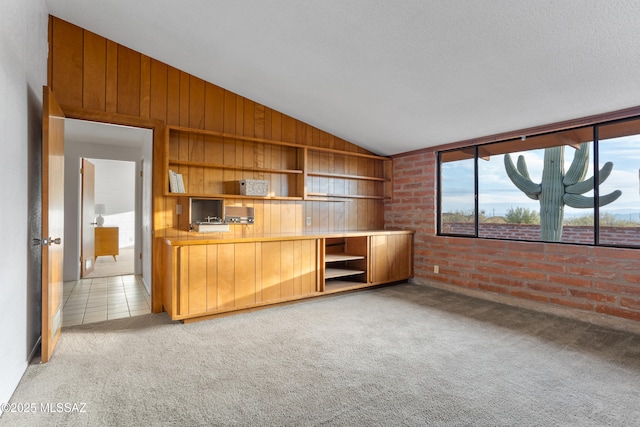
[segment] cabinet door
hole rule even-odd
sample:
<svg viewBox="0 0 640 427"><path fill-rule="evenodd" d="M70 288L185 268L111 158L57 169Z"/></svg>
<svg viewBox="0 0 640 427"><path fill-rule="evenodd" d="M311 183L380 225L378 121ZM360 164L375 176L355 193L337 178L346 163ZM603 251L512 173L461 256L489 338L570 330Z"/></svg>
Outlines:
<svg viewBox="0 0 640 427"><path fill-rule="evenodd" d="M165 293L164 305L173 320L247 308L267 303L297 299L317 293L318 273L318 239L265 242L245 242L173 247L167 244L165 251Z"/></svg>
<svg viewBox="0 0 640 427"><path fill-rule="evenodd" d="M260 253L260 299L263 303L281 300L292 299L315 293L317 285L317 240L297 240L293 241L262 242Z"/></svg>
<svg viewBox="0 0 640 427"><path fill-rule="evenodd" d="M370 281L374 284L386 283L408 279L411 275L412 267L412 234L392 234L390 235L375 235L371 236L371 246Z"/></svg>

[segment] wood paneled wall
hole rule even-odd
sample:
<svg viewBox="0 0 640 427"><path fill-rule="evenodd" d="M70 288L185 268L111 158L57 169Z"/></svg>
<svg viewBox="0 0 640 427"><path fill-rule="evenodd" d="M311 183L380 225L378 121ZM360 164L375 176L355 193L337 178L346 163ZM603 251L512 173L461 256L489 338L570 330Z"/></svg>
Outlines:
<svg viewBox="0 0 640 427"><path fill-rule="evenodd" d="M75 117L118 123L118 117L131 118L120 124L140 123L177 125L322 147L335 148L347 151L367 153L364 149L311 126L121 45L57 18L51 16L49 32L49 59L48 82L65 112L74 111ZM384 206L382 200L356 199L347 202L287 201L232 199L224 201L228 205L254 206L256 215L256 224L250 229L243 227L234 228L236 234L383 229L384 223ZM155 178L164 172L165 153L160 152L158 135L154 135L154 231L155 237L162 237L167 233L180 233L174 227L180 220L175 213L179 197L164 197L164 189L160 187L161 180ZM324 165L327 171L345 172L344 161L333 156L326 156L313 161L337 163ZM158 276L162 250L154 248L154 282ZM243 163L243 154L240 149L236 154L237 162ZM312 217L312 227L305 227L306 217ZM198 141L194 141L194 147L198 148Z"/></svg>

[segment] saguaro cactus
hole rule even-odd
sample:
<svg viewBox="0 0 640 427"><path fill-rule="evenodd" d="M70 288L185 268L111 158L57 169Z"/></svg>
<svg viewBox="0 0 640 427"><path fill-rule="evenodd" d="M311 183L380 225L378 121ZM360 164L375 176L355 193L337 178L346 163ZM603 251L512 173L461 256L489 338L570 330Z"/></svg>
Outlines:
<svg viewBox="0 0 640 427"><path fill-rule="evenodd" d="M545 148L543 169L541 183L537 184L530 179L524 156L520 155L517 162L517 169L514 165L509 154L505 154L504 159L506 172L513 183L530 198L540 202L540 215L541 237L542 241L560 241L562 236L564 205L576 208L590 208L594 206L594 198L582 195L594 188L594 178L585 179L589 164L589 143L585 142L580 145L567 172L564 171L564 146ZM620 190L616 190L609 194L600 196L598 200L599 206L604 206L614 201L622 194ZM599 183L605 182L613 167L613 162L607 162L599 172Z"/></svg>

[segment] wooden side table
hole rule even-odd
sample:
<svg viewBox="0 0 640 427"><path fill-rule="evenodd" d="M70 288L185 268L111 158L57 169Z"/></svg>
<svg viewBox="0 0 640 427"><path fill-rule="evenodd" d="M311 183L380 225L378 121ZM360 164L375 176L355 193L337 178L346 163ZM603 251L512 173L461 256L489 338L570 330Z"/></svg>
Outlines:
<svg viewBox="0 0 640 427"><path fill-rule="evenodd" d="M95 227L95 254L94 263L98 256L106 256L111 255L117 263L116 255L119 255L119 227Z"/></svg>

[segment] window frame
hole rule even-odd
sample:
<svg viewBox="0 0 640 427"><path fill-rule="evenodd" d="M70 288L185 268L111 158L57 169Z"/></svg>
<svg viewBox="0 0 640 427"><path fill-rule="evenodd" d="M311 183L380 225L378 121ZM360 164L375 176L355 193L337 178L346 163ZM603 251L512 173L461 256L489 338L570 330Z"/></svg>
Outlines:
<svg viewBox="0 0 640 427"><path fill-rule="evenodd" d="M596 246L635 249L640 249L640 245L629 245L605 243L600 243L600 207L598 201L600 195L599 170L599 160L600 128L604 126L633 121L640 121L640 107L572 121L573 126L557 124L554 129L553 125L547 125L536 128L502 134L502 139L497 136L471 140L449 145L442 149L436 151L437 164L436 169L437 174L436 221L436 235L443 237L458 237L493 240L516 241L591 246ZM500 237L479 236L479 220L480 216L479 207L479 152L485 147L490 145L534 137L555 134L560 132L581 129L591 129L593 147L591 163L592 162L594 186L593 190L594 204L592 208L594 218L592 243L535 240ZM443 231L442 222L442 158L444 154L464 150L474 150L474 234L447 233ZM532 150L537 148L532 146L526 150ZM596 120L599 116L603 120ZM534 129L540 130L537 134Z"/></svg>

